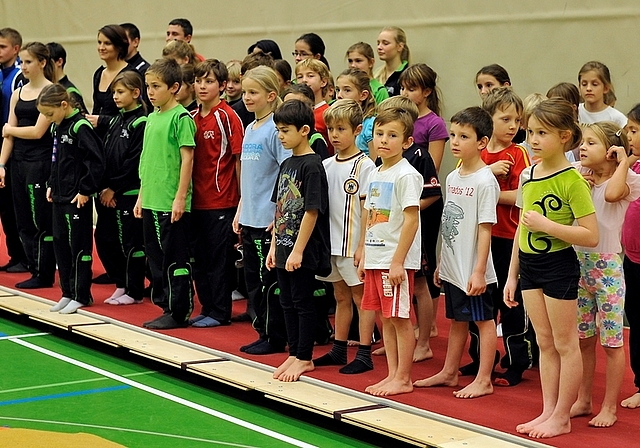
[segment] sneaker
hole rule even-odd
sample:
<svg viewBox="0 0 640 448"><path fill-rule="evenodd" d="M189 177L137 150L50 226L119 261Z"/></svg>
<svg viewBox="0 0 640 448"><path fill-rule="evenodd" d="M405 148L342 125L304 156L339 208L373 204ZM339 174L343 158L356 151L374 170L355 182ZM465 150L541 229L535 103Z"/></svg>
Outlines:
<svg viewBox="0 0 640 448"><path fill-rule="evenodd" d="M34 276L34 277L16 284L15 287L21 289L30 289L49 288L53 286L53 282L46 281L39 277Z"/></svg>

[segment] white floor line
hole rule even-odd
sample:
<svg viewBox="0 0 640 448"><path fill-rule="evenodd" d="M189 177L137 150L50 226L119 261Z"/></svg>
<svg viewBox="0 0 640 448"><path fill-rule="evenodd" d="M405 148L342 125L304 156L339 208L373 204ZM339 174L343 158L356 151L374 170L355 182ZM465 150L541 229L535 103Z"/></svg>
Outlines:
<svg viewBox="0 0 640 448"><path fill-rule="evenodd" d="M6 417L0 416L0 420L18 421L47 424L51 424L100 429L110 430L122 432L127 432L150 435L194 441L241 448L257 448L257 447L226 442L192 437L148 431L117 427L78 423L59 421L43 420L22 418Z"/></svg>
<svg viewBox="0 0 640 448"><path fill-rule="evenodd" d="M35 333L18 335L14 335L4 336L0 337L0 340L8 340L24 338L39 336L49 335L50 333L45 332L41 332L39 333Z"/></svg>
<svg viewBox="0 0 640 448"><path fill-rule="evenodd" d="M18 392L41 389L56 387L94 382L108 380L109 378L103 376L101 377L88 379L65 382L45 384L43 385L31 386L4 390L0 390L0 394L4 394L14 392ZM144 372L139 372L127 374L122 375L125 377L129 377L145 375L156 373L156 371L146 371Z"/></svg>
<svg viewBox="0 0 640 448"><path fill-rule="evenodd" d="M316 448L315 446L307 443L245 421L168 393L162 391L105 370L49 350L19 339L9 339L14 343L79 367L107 377L141 390L215 417L259 433L298 447L309 448Z"/></svg>

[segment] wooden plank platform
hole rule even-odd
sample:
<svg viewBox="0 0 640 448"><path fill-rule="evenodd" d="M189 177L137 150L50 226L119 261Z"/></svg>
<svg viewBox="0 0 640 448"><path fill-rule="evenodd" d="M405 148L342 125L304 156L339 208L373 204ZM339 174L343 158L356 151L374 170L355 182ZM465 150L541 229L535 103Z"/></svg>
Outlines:
<svg viewBox="0 0 640 448"><path fill-rule="evenodd" d="M225 362L216 362L191 364L186 366L186 370L207 377L223 382L228 385L244 390L254 390L273 381L271 372L269 371L231 361Z"/></svg>
<svg viewBox="0 0 640 448"><path fill-rule="evenodd" d="M225 359L206 352L161 339L149 334L107 323L102 325L74 327L72 331L109 344L126 348L132 352L182 369L184 364L195 361L206 361Z"/></svg>
<svg viewBox="0 0 640 448"><path fill-rule="evenodd" d="M55 303L51 302L47 303L21 296L12 295L0 297L0 308L4 309L15 314L20 314L27 315L31 319L65 329L70 330L76 326L103 324L101 320L76 313L72 314L61 314L49 311L50 307Z"/></svg>

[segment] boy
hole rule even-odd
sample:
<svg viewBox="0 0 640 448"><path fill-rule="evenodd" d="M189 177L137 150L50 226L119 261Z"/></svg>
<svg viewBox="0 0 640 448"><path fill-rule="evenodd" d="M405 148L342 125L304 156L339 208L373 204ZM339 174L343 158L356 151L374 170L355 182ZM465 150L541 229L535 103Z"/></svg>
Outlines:
<svg viewBox="0 0 640 448"><path fill-rule="evenodd" d="M1 115L0 126L4 126L8 120L11 96L14 90L22 86L25 81L21 73L18 56L22 43L22 38L19 32L12 28L2 28L0 32L0 56L1 84L0 110ZM0 271L15 273L28 272L26 256L18 234L13 198L11 190L10 176L5 176L5 183L4 188L0 188L0 218L6 238L7 250L10 260L6 265L0 266ZM6 170L10 169L11 160L9 158Z"/></svg>
<svg viewBox="0 0 640 448"><path fill-rule="evenodd" d="M329 81L331 74L327 66L322 62L314 58L310 58L300 61L295 68L296 79L298 83L303 83L309 86L312 90L314 94L314 108L315 128L324 138L327 142L330 156L334 154L334 150L329 140L325 123L323 117L323 112L329 108L325 98L329 90Z"/></svg>
<svg viewBox="0 0 640 448"><path fill-rule="evenodd" d="M366 388L365 392L379 397L412 392L411 371L415 340L410 315L410 308L413 291L414 271L420 268L420 250L419 215L420 195L423 183L422 177L403 157L403 151L411 146L414 120L412 116L402 108L390 108L380 112L375 119L373 144L382 161L382 165L372 172L369 178L369 186L364 206L368 213L363 217L364 245L364 256L359 263L358 272L360 279L364 281L364 293L361 306L363 310L380 311L383 328L388 368L388 376L380 382Z"/></svg>
<svg viewBox="0 0 640 448"><path fill-rule="evenodd" d="M144 75L150 101L157 110L148 116L139 168L141 186L134 212L135 216L143 219L145 248L151 273L152 301L163 309L163 315L151 321L146 322L142 325L151 329L168 329L187 326L188 320L193 308L190 256L188 232L191 201L191 182L195 128L195 123L185 108L177 103L175 95L182 82L180 67L174 60L162 59L152 64Z"/></svg>
<svg viewBox="0 0 640 448"><path fill-rule="evenodd" d="M280 290L280 301L283 309L289 348L289 357L274 371L273 378L287 382L297 381L302 374L314 370L312 355L315 335L316 307L314 298L315 274L326 275L330 270L328 195L327 179L320 157L312 151L308 141L308 134L314 123L313 111L300 100L293 100L283 104L275 113L274 121L278 130L278 136L284 148L292 150L293 155L282 163L271 201L276 203L276 208L272 240L266 262L267 269L276 268Z"/></svg>
<svg viewBox="0 0 640 448"><path fill-rule="evenodd" d="M238 60L231 60L226 65L228 76L226 85L224 98L229 106L233 106L236 102L242 101L241 71L242 62Z"/></svg>
<svg viewBox="0 0 640 448"><path fill-rule="evenodd" d="M68 78L64 70L67 60L66 61L67 55L66 51L62 45L56 42L49 42L47 45L54 68L55 78L59 84L61 84L67 91L72 99L77 105L81 113L84 115L89 114L85 104L81 93L73 83Z"/></svg>
<svg viewBox="0 0 640 448"><path fill-rule="evenodd" d="M232 224L239 201L238 177L239 171L239 156L242 150L243 132L242 124L236 113L220 96L225 90L228 73L224 64L215 59L209 59L195 66L195 86L200 105L193 113L196 127L193 174L192 227L195 285L202 308L200 314L189 322L192 326L200 328L230 324L232 308L232 289L230 281L233 277L235 269L231 255L236 238L232 230Z"/></svg>
<svg viewBox="0 0 640 448"><path fill-rule="evenodd" d="M519 129L523 108L523 102L510 87L501 87L491 91L484 99L482 108L492 116L493 126L493 133L486 148L481 151L481 159L490 167L500 186L500 191L497 209L497 222L491 229L491 247L492 259L499 285L492 293L495 321L499 311L504 345L506 354L502 359L500 365L507 370L497 376L493 384L500 386L514 386L520 383L523 373L532 364L531 347L528 334L528 320L523 306L509 307L504 304L502 291L508 276L514 237L519 220L519 209L515 206L515 202L521 171L531 165L526 148L511 142ZM469 350L473 360L477 362L477 338L472 337L472 346ZM516 301L522 305L522 298L519 287L516 291ZM470 324L472 335L474 330Z"/></svg>
<svg viewBox="0 0 640 448"><path fill-rule="evenodd" d="M337 304L335 315L335 338L332 349L328 353L313 361L315 366L336 365L347 365L347 342L352 316L352 300L360 309L364 286L358 277L357 266L362 254L362 246L364 242L361 236L362 213L361 208L368 186L367 179L375 166L371 159L356 146L355 141L362 128L363 111L355 100L337 100L324 114L324 118L330 138L336 150L336 155L323 161L329 186L329 206L331 245L331 275L320 280L332 283ZM355 361L340 369L340 373L353 374L361 373L374 369L371 357L371 337L375 320L375 312L362 310L359 314L360 342Z"/></svg>
<svg viewBox="0 0 640 448"><path fill-rule="evenodd" d="M119 25L125 30L129 44L128 51L125 61L143 76L150 65L141 55L138 50L138 47L140 43L140 31L136 25L132 23L123 23Z"/></svg>
<svg viewBox="0 0 640 448"><path fill-rule="evenodd" d="M480 356L478 374L472 383L453 394L458 398L474 398L493 393L491 375L497 338L495 323L493 319L492 289L497 287L490 251L491 228L496 221L496 207L499 195L499 187L494 175L482 160L480 154L489 142L493 126L491 116L479 107L471 107L455 114L451 119L450 144L453 155L461 161L461 165L446 177L446 197L441 230L442 241L440 262L433 277L438 285L442 284L444 288L447 318L451 320L448 348L444 366L438 374L415 383L419 388L440 385L457 386L459 365L466 341L470 321L474 321L479 328L480 342Z"/></svg>

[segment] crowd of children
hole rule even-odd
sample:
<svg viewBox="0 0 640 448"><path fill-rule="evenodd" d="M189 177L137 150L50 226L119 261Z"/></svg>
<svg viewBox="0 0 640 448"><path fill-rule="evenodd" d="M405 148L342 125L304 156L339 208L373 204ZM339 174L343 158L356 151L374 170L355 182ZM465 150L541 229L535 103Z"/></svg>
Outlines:
<svg viewBox="0 0 640 448"><path fill-rule="evenodd" d="M460 375L475 375L473 381L453 393L457 398L474 398L493 393L495 386L518 386L524 371L539 362L543 402L542 414L516 429L535 438L551 437L571 431L571 417L592 414L596 335L607 356L606 391L600 411L588 424L601 428L614 425L624 370L623 311L630 325L631 365L639 392L621 402L625 408L640 408L640 311L633 295L639 292L640 241L634 228L640 206L640 105L626 116L614 108L615 96L608 67L597 61L588 62L578 71L578 86L565 82L520 100L504 67L494 64L481 68L475 78L482 104L459 111L445 124L436 72L425 63L411 64L406 34L397 26L382 29L375 46L382 65L374 74L375 56L371 45L360 41L346 49L346 68L332 77L321 37L311 32L295 40L293 71L272 39L250 45L246 58L225 63L198 55L190 42L193 29L185 18L170 21L162 57L149 65L137 51L141 32L131 23L101 27L98 33L98 53L104 64L93 75L93 111L88 114L79 91L64 75L66 53L60 44L23 43L19 33L11 28L0 29L3 121L0 178L0 210L10 261L2 270L31 273L31 278L15 285L24 289L52 287L57 263L62 298L50 309L67 315L91 304L93 241L114 291L104 302L116 306L143 302L146 275L150 281L150 298L163 312L143 326L152 329L229 326L234 320L251 320L258 338L239 350L254 355L289 352L272 377L291 382L318 367L338 366L344 375L371 371L377 320L381 321L385 347L374 352L386 354L388 375L365 391L378 397L407 393L415 387L458 386ZM435 354L430 345L441 289L450 325L447 354ZM232 294L236 284L236 247L241 244L247 314L232 317ZM445 358L441 372L414 382L411 364L436 357ZM447 142L458 165L450 174L440 172ZM331 339L331 351L313 359L314 344ZM327 310L335 296L335 331L328 327ZM459 365L470 333L471 364ZM347 346L359 345L355 358L348 363ZM498 335L504 339L504 357L496 348ZM98 214L95 236L92 230L94 204ZM195 292L201 306L194 315ZM493 375L498 362L504 372Z"/></svg>

